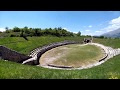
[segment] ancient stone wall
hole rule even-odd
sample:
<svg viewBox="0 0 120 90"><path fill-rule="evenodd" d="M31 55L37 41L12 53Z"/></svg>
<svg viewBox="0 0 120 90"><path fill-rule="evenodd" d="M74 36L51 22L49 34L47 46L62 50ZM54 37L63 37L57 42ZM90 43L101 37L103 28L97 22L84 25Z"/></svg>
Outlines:
<svg viewBox="0 0 120 90"><path fill-rule="evenodd" d="M29 56L27 56L23 54L21 54L16 51L10 49L4 46L0 46L0 58L5 60L12 61L19 63L21 63L27 59L32 58Z"/></svg>

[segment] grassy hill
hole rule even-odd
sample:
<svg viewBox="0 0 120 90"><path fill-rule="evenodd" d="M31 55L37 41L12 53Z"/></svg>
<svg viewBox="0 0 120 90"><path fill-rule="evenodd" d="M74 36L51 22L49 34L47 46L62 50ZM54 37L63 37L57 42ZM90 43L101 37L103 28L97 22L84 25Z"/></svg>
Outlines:
<svg viewBox="0 0 120 90"><path fill-rule="evenodd" d="M28 39L28 41L21 37L8 37L0 38L0 45L3 45L7 47L17 51L21 53L26 54L26 55L30 53L30 51L31 51L36 48L38 47L42 47L43 46L51 43L56 42L67 40L69 40L82 41L84 37L74 37L76 38L72 37L60 37L46 36L43 36L39 37L27 37Z"/></svg>
<svg viewBox="0 0 120 90"><path fill-rule="evenodd" d="M0 78L5 79L34 79L32 78L37 79L120 79L120 55L113 57L101 65L89 69L77 70L61 70L49 69L36 66L24 65L17 63L8 61L0 60ZM69 37L65 37L61 38L55 37L28 37L29 41L27 41L20 37L7 37L5 38L0 38L0 45L4 45L8 47L24 54L29 54L30 51L38 47L48 44L52 42L56 42L66 40L81 40L84 38L76 37L77 38ZM120 39L100 39L96 38L95 40L94 38L94 42L100 43L108 46L112 46L114 48L120 48Z"/></svg>

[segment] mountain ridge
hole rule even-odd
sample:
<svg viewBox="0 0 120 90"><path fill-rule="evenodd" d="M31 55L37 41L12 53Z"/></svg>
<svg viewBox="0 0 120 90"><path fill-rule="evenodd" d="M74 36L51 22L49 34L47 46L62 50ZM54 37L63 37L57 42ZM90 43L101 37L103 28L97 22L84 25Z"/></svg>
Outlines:
<svg viewBox="0 0 120 90"><path fill-rule="evenodd" d="M116 38L120 37L120 28L117 29L106 33L105 33L99 36L109 37Z"/></svg>

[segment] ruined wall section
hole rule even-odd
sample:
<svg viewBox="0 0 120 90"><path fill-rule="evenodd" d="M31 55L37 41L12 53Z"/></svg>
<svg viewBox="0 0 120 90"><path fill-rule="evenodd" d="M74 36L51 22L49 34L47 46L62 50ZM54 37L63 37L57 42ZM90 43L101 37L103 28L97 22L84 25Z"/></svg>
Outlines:
<svg viewBox="0 0 120 90"><path fill-rule="evenodd" d="M0 46L0 58L5 60L12 61L19 63L21 63L27 59L32 58L29 56L27 56L23 54L21 54L18 52L14 50L12 50L4 46Z"/></svg>

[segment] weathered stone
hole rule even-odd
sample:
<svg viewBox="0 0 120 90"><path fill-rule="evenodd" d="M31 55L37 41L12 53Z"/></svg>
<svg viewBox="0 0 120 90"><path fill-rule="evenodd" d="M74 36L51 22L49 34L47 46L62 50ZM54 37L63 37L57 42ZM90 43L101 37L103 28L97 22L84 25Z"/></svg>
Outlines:
<svg viewBox="0 0 120 90"><path fill-rule="evenodd" d="M25 60L31 58L30 56L27 56L23 54L21 54L16 51L10 49L4 46L0 46L0 57L5 60L12 61L19 63L21 63Z"/></svg>

